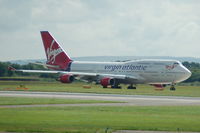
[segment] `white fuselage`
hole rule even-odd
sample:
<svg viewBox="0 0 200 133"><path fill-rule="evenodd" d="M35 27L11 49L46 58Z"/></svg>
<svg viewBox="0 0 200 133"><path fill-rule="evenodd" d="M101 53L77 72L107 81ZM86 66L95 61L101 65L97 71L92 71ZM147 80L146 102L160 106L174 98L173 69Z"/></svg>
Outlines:
<svg viewBox="0 0 200 133"><path fill-rule="evenodd" d="M124 80L124 83L129 83L134 84L138 83L159 84L166 84L177 83L185 80L191 76L191 72L178 61L172 60L134 60L136 61L120 62L91 62L73 61L71 65L71 71L80 72L95 73L100 74L102 73L119 75L123 74L124 75L135 77L138 79L136 80Z"/></svg>

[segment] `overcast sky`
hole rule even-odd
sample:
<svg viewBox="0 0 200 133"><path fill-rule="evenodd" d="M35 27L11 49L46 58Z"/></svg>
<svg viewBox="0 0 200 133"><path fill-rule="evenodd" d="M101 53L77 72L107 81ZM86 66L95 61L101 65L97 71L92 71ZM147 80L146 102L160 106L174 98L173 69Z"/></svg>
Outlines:
<svg viewBox="0 0 200 133"><path fill-rule="evenodd" d="M14 60L19 59L45 59L45 54L40 35L40 30L49 30L52 34L65 50L71 57L90 56L125 56L181 56L200 57L200 0L0 0L0 61Z"/></svg>

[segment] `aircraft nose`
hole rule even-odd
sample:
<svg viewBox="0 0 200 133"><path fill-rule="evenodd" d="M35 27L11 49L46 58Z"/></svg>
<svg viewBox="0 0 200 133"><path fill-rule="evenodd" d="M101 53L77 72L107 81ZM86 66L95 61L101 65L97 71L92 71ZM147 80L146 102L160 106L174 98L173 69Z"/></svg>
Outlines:
<svg viewBox="0 0 200 133"><path fill-rule="evenodd" d="M190 70L189 70L185 67L184 66L185 74L185 78L188 79L192 74Z"/></svg>

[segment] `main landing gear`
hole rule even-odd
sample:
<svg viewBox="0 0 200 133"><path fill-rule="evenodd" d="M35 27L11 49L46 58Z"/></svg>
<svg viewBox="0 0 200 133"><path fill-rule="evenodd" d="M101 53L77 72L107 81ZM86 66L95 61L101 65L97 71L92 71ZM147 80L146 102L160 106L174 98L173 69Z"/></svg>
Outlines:
<svg viewBox="0 0 200 133"><path fill-rule="evenodd" d="M132 86L134 85L132 84L128 86L127 89L136 89L136 86Z"/></svg>
<svg viewBox="0 0 200 133"><path fill-rule="evenodd" d="M121 89L121 86L118 85L120 84L116 82L115 84L110 87L116 89Z"/></svg>
<svg viewBox="0 0 200 133"><path fill-rule="evenodd" d="M121 89L121 86L117 85L112 85L111 88L116 89ZM108 86L103 86L103 88L108 88Z"/></svg>
<svg viewBox="0 0 200 133"><path fill-rule="evenodd" d="M118 86L111 86L111 88L117 89L121 89L121 86L117 85Z"/></svg>
<svg viewBox="0 0 200 133"><path fill-rule="evenodd" d="M170 88L171 91L175 91L176 89L174 84L172 84Z"/></svg>

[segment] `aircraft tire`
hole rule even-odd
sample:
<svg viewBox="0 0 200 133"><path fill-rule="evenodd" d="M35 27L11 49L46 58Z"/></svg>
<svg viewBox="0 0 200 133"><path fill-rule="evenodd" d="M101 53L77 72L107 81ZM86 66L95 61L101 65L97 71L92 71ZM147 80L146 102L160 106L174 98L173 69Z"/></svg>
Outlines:
<svg viewBox="0 0 200 133"><path fill-rule="evenodd" d="M171 91L175 91L177 89L175 87L171 87L170 89Z"/></svg>
<svg viewBox="0 0 200 133"><path fill-rule="evenodd" d="M136 87L134 86L128 86L127 89L136 89Z"/></svg>
<svg viewBox="0 0 200 133"><path fill-rule="evenodd" d="M119 86L111 86L111 88L116 89L121 89L123 87Z"/></svg>

